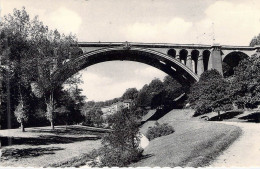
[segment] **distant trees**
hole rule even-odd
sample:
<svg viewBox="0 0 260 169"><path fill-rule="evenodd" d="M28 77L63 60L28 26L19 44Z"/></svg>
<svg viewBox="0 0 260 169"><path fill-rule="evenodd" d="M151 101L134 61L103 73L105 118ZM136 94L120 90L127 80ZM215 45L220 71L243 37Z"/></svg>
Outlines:
<svg viewBox="0 0 260 169"><path fill-rule="evenodd" d="M260 45L260 34L257 36L256 36L251 40L250 45L251 46Z"/></svg>
<svg viewBox="0 0 260 169"><path fill-rule="evenodd" d="M136 99L136 98L138 94L138 90L135 88L129 88L129 90L128 88L122 96L122 99L125 100L129 99L133 100Z"/></svg>
<svg viewBox="0 0 260 169"><path fill-rule="evenodd" d="M88 105L86 105L82 107L81 114L85 117L85 121L84 124L90 126L102 127L104 121L102 115L103 115L103 111L102 113L101 108L94 105L92 107L88 107Z"/></svg>

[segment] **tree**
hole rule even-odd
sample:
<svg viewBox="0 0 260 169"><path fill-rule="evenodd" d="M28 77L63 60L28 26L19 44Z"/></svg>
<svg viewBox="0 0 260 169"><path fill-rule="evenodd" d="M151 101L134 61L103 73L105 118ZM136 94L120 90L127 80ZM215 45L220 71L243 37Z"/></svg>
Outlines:
<svg viewBox="0 0 260 169"><path fill-rule="evenodd" d="M188 101L191 105L191 107L196 109L195 115L198 115L207 113L213 111L218 112L218 114L222 111L231 110L233 107L233 99L232 94L230 91L230 83L223 78L219 73L218 71L213 69L214 70L205 71L201 76L199 82L198 82L192 86L191 90L188 96Z"/></svg>
<svg viewBox="0 0 260 169"><path fill-rule="evenodd" d="M25 131L24 127L24 123L28 121L28 116L26 106L25 106L23 101L22 98L16 108L14 113L17 119L17 120L21 125L21 131L23 132Z"/></svg>
<svg viewBox="0 0 260 169"><path fill-rule="evenodd" d="M260 78L260 61L259 57L255 56L251 56L253 57L245 59L234 69L234 77L232 80L232 87L231 87L234 99L237 106L243 108L253 108L260 104L260 84L259 86Z"/></svg>
<svg viewBox="0 0 260 169"><path fill-rule="evenodd" d="M125 100L129 99L133 100L137 97L138 91L136 88L129 88L129 90L128 88L122 96L122 99Z"/></svg>
<svg viewBox="0 0 260 169"><path fill-rule="evenodd" d="M250 45L251 47L252 45L252 47L256 45L260 45L260 34L257 36L256 36L251 40Z"/></svg>
<svg viewBox="0 0 260 169"><path fill-rule="evenodd" d="M141 156L142 151L139 147L140 139L139 127L140 123L133 110L123 109L122 111L110 116L108 120L109 126L111 127L112 131L104 136L102 139L102 147L100 150L100 154L102 166L100 167L125 167L132 162L139 160Z"/></svg>
<svg viewBox="0 0 260 169"><path fill-rule="evenodd" d="M59 108L55 109L54 113L55 111L56 113L61 115L58 117L62 118L62 119L65 123L66 124L66 128L67 130L67 126L69 122L70 114L69 115L70 111L64 106L60 106L62 107L57 107Z"/></svg>
<svg viewBox="0 0 260 169"><path fill-rule="evenodd" d="M54 94L58 85L53 85L58 83L52 81L55 79L51 79L51 74L68 59L73 59L73 55L75 56L81 54L77 46L76 37L72 35L65 36L64 34L60 34L57 30L51 30L46 26L36 17L31 20L24 7L22 10L14 9L13 13L3 17L3 19L0 25L0 51L8 54L1 55L1 66L8 69L0 71L6 71L8 74L3 76L3 81L1 89L2 95L2 104L5 110L10 110L11 112L16 108L12 105L17 105L20 95L24 95L32 91L40 100L45 102L46 116L50 119L55 118L52 111L56 109L54 103L57 96ZM9 100L11 100L12 104L11 105Z"/></svg>
<svg viewBox="0 0 260 169"><path fill-rule="evenodd" d="M101 107L99 107L95 105L92 107L88 107L87 105L85 106L81 109L81 114L85 116L85 123L90 126L93 126L102 127L103 122L104 122L102 117L103 113L100 108Z"/></svg>
<svg viewBox="0 0 260 169"><path fill-rule="evenodd" d="M150 96L148 92L148 85L144 85L144 87L139 91L136 101L137 106L142 107L146 107L150 106Z"/></svg>

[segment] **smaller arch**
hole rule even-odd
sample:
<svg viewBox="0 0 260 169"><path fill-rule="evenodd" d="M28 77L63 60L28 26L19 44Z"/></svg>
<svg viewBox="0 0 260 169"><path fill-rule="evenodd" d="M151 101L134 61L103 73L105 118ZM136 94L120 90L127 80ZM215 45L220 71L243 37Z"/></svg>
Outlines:
<svg viewBox="0 0 260 169"><path fill-rule="evenodd" d="M174 49L169 49L167 53L169 55L173 57L174 59L176 56L176 50Z"/></svg>
<svg viewBox="0 0 260 169"><path fill-rule="evenodd" d="M204 50L202 54L203 60L204 71L207 71L208 69L208 65L209 59L211 52L208 50Z"/></svg>
<svg viewBox="0 0 260 169"><path fill-rule="evenodd" d="M185 49L181 49L183 50L180 50L179 54L181 63L182 63L186 65L187 58L188 54L188 51Z"/></svg>
<svg viewBox="0 0 260 169"><path fill-rule="evenodd" d="M193 73L194 71L197 75L197 66L199 54L199 51L197 50L192 50L191 55L192 63L192 65Z"/></svg>
<svg viewBox="0 0 260 169"><path fill-rule="evenodd" d="M224 57L222 66L223 70L223 74L225 78L226 77L230 76L234 74L234 68L244 59L249 57L248 55L242 52L238 51L234 51L228 54Z"/></svg>

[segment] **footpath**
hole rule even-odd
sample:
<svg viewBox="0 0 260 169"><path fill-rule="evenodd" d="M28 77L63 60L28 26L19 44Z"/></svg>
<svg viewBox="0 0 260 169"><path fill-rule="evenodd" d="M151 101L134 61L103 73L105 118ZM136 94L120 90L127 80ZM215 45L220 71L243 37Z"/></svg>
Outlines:
<svg viewBox="0 0 260 169"><path fill-rule="evenodd" d="M236 122L219 122L225 124L237 126L241 128L243 132L241 136L225 151L224 150L223 154L216 158L213 162L209 167L259 167L260 165L260 159L259 161L260 155L260 123L237 122Z"/></svg>

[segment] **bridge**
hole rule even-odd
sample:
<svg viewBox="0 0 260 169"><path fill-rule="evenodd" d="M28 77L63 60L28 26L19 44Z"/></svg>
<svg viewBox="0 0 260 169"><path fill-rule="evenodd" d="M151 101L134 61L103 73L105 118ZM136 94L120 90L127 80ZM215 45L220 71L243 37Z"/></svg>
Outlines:
<svg viewBox="0 0 260 169"><path fill-rule="evenodd" d="M230 66L234 67L238 65L239 61L246 57L250 57L256 54L259 56L260 50L260 46L251 47L249 46L231 46L215 44L213 45L191 44L181 44L159 43L145 43L123 42L79 42L78 45L81 50L81 55L66 60L59 69L55 67L51 77L62 83L68 78L79 71L89 66L99 63L109 61L119 60L134 61L144 63L160 69L174 78L182 84L189 85L199 80L200 75L207 70L214 69L218 70L223 75L223 62Z"/></svg>

